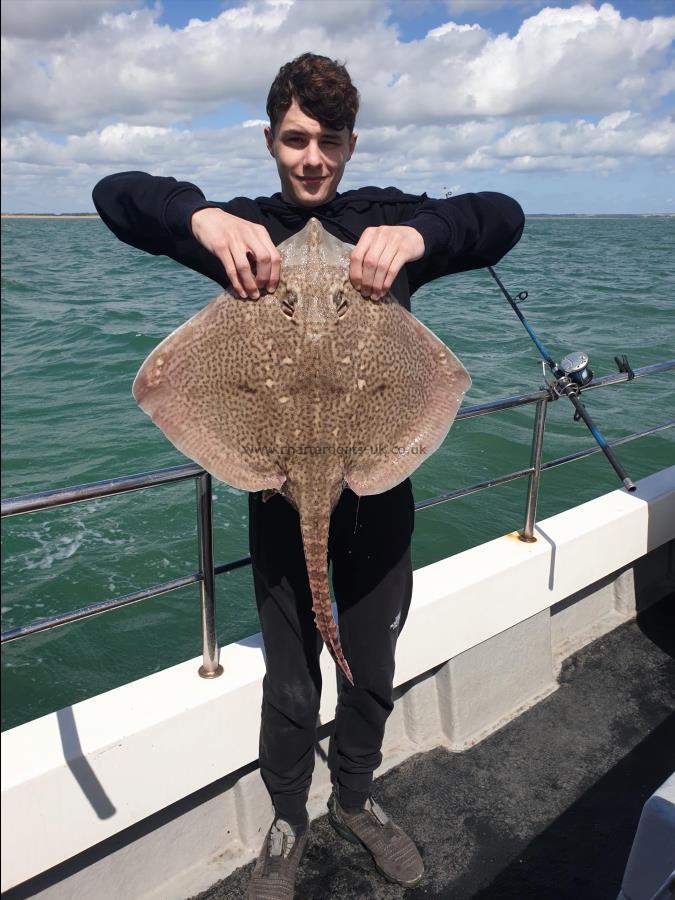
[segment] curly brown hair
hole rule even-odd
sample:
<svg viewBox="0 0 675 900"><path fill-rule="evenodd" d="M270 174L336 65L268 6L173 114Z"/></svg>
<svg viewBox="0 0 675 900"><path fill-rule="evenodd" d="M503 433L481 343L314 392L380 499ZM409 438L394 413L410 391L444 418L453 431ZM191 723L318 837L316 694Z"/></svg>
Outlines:
<svg viewBox="0 0 675 900"><path fill-rule="evenodd" d="M359 95L344 65L327 57L309 53L305 53L281 67L269 91L266 108L273 135L280 120L295 99L303 112L328 128L340 130L346 127L352 133L359 105Z"/></svg>

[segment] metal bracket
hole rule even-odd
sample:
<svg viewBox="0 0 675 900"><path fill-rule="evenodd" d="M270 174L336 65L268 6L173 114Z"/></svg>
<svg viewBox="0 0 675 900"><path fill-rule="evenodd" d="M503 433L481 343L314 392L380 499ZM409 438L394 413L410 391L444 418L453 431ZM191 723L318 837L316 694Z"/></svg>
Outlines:
<svg viewBox="0 0 675 900"><path fill-rule="evenodd" d="M614 356L614 359L620 373L627 373L629 381L635 379L635 374L630 365L626 354Z"/></svg>

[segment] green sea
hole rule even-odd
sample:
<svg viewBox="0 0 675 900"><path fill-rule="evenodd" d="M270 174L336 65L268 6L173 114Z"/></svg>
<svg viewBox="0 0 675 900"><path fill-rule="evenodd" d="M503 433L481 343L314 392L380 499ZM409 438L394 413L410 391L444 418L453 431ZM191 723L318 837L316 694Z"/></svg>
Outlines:
<svg viewBox="0 0 675 900"><path fill-rule="evenodd" d="M136 405L130 392L134 375L151 348L219 292L216 284L167 260L146 255L118 242L99 220L2 219L2 311L2 494L4 498L174 465L185 461ZM634 368L675 357L675 219L660 217L566 218L529 218L522 241L497 269L512 293L528 290L525 313L556 359L575 348L587 351L597 376L615 371L614 354L625 352ZM2 522L2 630L197 571L195 483L189 482L7 519ZM195 586L9 644L3 649L2 728L11 727L201 654L199 590ZM544 382L539 354L485 270L441 279L419 291L413 300L413 312L455 351L472 375L473 385L464 402L469 405L538 389ZM534 406L456 423L443 446L413 477L417 501L528 465ZM522 526L526 485L523 479L418 513L414 542L414 565L418 568ZM588 393L587 406L608 440L662 423L675 415L675 377L672 373ZM538 518L544 518L621 486L606 460L599 455L543 474ZM218 634L221 645L258 631L250 568L243 568L217 579ZM247 501L244 493L214 481L215 549L217 564L247 554ZM634 481L675 462L675 428L619 448L619 455ZM594 444L565 400L550 407L544 453L547 460Z"/></svg>

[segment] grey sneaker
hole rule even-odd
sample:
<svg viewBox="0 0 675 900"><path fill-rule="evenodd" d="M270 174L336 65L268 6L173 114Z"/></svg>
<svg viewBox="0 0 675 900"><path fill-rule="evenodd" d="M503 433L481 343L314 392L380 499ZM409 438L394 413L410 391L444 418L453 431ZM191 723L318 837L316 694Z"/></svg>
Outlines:
<svg viewBox="0 0 675 900"><path fill-rule="evenodd" d="M254 869L249 885L248 900L293 900L297 869L305 849L309 835L309 827L298 837L289 823L282 819L277 818L267 834Z"/></svg>
<svg viewBox="0 0 675 900"><path fill-rule="evenodd" d="M369 798L363 810L349 812L341 808L334 791L328 802L329 820L337 832L346 839L354 843L360 843L370 853L379 872L390 881L408 887L416 885L423 878L424 868L421 857L413 841L387 815L378 804Z"/></svg>

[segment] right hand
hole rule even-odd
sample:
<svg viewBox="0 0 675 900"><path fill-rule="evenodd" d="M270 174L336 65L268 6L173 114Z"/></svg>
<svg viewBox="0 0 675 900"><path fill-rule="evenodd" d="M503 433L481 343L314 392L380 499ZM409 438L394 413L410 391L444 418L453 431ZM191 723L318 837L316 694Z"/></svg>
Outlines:
<svg viewBox="0 0 675 900"><path fill-rule="evenodd" d="M192 233L197 240L220 260L233 288L242 298L259 299L261 289L274 293L279 281L281 257L264 226L253 223L216 208L204 208L194 213L191 218Z"/></svg>

